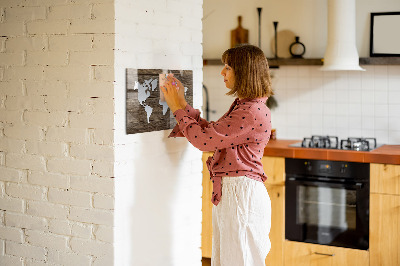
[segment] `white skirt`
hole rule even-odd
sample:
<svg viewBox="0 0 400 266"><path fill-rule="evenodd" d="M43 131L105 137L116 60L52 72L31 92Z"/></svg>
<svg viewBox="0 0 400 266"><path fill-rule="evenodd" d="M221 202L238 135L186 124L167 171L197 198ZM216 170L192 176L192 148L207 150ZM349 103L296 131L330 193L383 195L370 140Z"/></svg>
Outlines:
<svg viewBox="0 0 400 266"><path fill-rule="evenodd" d="M222 195L221 200L217 206L213 205L212 218L213 227L212 248L212 266L260 266L265 265L265 259L271 247L269 235L271 224L271 202L267 191L263 183L244 176L238 177L222 177Z"/></svg>

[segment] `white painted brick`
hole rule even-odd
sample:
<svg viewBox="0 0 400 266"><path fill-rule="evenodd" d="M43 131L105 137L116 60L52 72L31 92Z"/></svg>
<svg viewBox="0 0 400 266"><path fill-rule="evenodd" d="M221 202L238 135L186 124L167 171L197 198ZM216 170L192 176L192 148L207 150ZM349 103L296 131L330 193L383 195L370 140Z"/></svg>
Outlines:
<svg viewBox="0 0 400 266"><path fill-rule="evenodd" d="M70 184L72 189L81 190L83 191L94 192L105 194L113 195L114 193L114 178L106 178L91 176L71 176L70 179Z"/></svg>
<svg viewBox="0 0 400 266"><path fill-rule="evenodd" d="M22 213L24 208L24 202L22 199L18 199L9 197L5 197L0 200L0 210L10 211Z"/></svg>
<svg viewBox="0 0 400 266"><path fill-rule="evenodd" d="M45 172L29 171L27 179L30 184L45 186L57 188L65 188L63 189L69 188L69 176L58 174Z"/></svg>
<svg viewBox="0 0 400 266"><path fill-rule="evenodd" d="M39 67L34 67L26 66L20 67L22 66L15 66L10 68L6 68L4 71L4 80L8 81L13 80L24 80L35 81L39 81L43 80L44 74L43 68Z"/></svg>
<svg viewBox="0 0 400 266"><path fill-rule="evenodd" d="M98 160L113 161L114 157L114 153L113 148L112 146L98 145L94 144L84 145L78 145L72 144L70 148L70 156L73 157L80 159L89 159Z"/></svg>
<svg viewBox="0 0 400 266"><path fill-rule="evenodd" d="M5 240L0 240L0 260L1 262L4 257L5 249Z"/></svg>
<svg viewBox="0 0 400 266"><path fill-rule="evenodd" d="M0 51L1 53L5 52L5 43L7 39L7 37L0 37Z"/></svg>
<svg viewBox="0 0 400 266"><path fill-rule="evenodd" d="M45 103L45 97L41 96L17 96L15 97L11 96L7 96L7 98L5 101L5 106L7 110L33 110L44 111L46 110Z"/></svg>
<svg viewBox="0 0 400 266"><path fill-rule="evenodd" d="M112 255L113 249L113 245L109 243L107 243L91 240L77 238L73 237L70 242L71 248L73 251L80 252L86 254L95 256L99 256Z"/></svg>
<svg viewBox="0 0 400 266"><path fill-rule="evenodd" d="M112 226L113 224L113 212L111 211L94 209L90 209L77 207L72 206L70 209L70 213L68 217L71 220L82 222L98 224L103 225L107 225Z"/></svg>
<svg viewBox="0 0 400 266"><path fill-rule="evenodd" d="M96 195L93 195L93 207L96 208L101 209L114 210L114 197L105 195L98 194L94 194Z"/></svg>
<svg viewBox="0 0 400 266"><path fill-rule="evenodd" d="M7 52L27 51L42 51L46 49L47 48L47 44L46 40L44 36L40 35L41 36L33 36L25 37L27 36L12 37L8 37L5 43L5 48Z"/></svg>
<svg viewBox="0 0 400 266"><path fill-rule="evenodd" d="M191 42L186 42L181 44L181 50L183 55L201 56L202 54L202 44Z"/></svg>
<svg viewBox="0 0 400 266"><path fill-rule="evenodd" d="M113 232L114 228L109 226L98 226L94 233L97 240L104 241L104 242L113 243Z"/></svg>
<svg viewBox="0 0 400 266"><path fill-rule="evenodd" d="M26 151L28 154L32 154L48 156L63 157L66 155L68 147L66 143L52 142L45 142L31 141L27 141L26 144Z"/></svg>
<svg viewBox="0 0 400 266"><path fill-rule="evenodd" d="M68 159L61 159L55 158L53 159L49 159L47 165L49 173L50 172L69 174L84 175L90 175L92 168L92 162L88 160Z"/></svg>
<svg viewBox="0 0 400 266"><path fill-rule="evenodd" d="M67 218L69 211L69 207L62 205L49 203L47 202L31 201L27 201L27 214L29 214L35 216L51 218L54 218L63 219Z"/></svg>
<svg viewBox="0 0 400 266"><path fill-rule="evenodd" d="M114 100L111 98L103 98L91 97L89 98L81 98L80 101L80 109L82 112L89 113L113 113L114 111Z"/></svg>
<svg viewBox="0 0 400 266"><path fill-rule="evenodd" d="M45 104L47 109L53 111L57 111L80 112L82 103L82 99L78 98L67 98L56 96L47 96L46 98L46 102Z"/></svg>
<svg viewBox="0 0 400 266"><path fill-rule="evenodd" d="M13 80L15 81L1 82L0 83L0 95L15 96L22 96L23 90L23 84L21 81L17 81Z"/></svg>
<svg viewBox="0 0 400 266"><path fill-rule="evenodd" d="M99 81L112 82L114 81L114 68L111 66L95 66L94 69L94 76L95 80Z"/></svg>
<svg viewBox="0 0 400 266"><path fill-rule="evenodd" d="M67 87L65 82L53 81L49 81L45 80L47 81L32 82L34 81L25 81L25 85L27 93L27 95L31 97L34 96L55 96L61 98L63 98L67 96Z"/></svg>
<svg viewBox="0 0 400 266"><path fill-rule="evenodd" d="M54 188L50 188L48 192L48 198L50 202L62 204L66 205L70 205L84 207L90 207L91 200L91 196L89 193L85 192L81 192L68 189L67 190L63 190Z"/></svg>
<svg viewBox="0 0 400 266"><path fill-rule="evenodd" d="M12 126L8 127L5 127L4 132L5 136L11 138L11 139L28 140L41 140L42 138L43 132L41 128L36 126Z"/></svg>
<svg viewBox="0 0 400 266"><path fill-rule="evenodd" d="M48 224L46 219L41 217L37 217L29 215L21 214L10 212L6 212L5 217L5 224L8 226L25 229L41 230L45 230L48 228Z"/></svg>
<svg viewBox="0 0 400 266"><path fill-rule="evenodd" d="M3 198L4 198L6 194L5 193L5 182L0 181L0 197ZM1 222L0 225L2 222L1 220Z"/></svg>
<svg viewBox="0 0 400 266"><path fill-rule="evenodd" d="M3 66L22 66L23 64L23 53L21 52L17 52L13 53L0 53L0 65Z"/></svg>
<svg viewBox="0 0 400 266"><path fill-rule="evenodd" d="M5 225L5 217L4 219L5 215L5 211L1 210L0 211L0 225L3 226ZM0 248L1 250L1 242L0 244ZM0 254L2 254L1 251L0 252Z"/></svg>
<svg viewBox="0 0 400 266"><path fill-rule="evenodd" d="M24 5L27 6L48 6L63 5L67 4L72 1L70 0L31 0L27 1L24 1Z"/></svg>
<svg viewBox="0 0 400 266"><path fill-rule="evenodd" d="M60 235L71 235L71 225L69 221L68 220L52 219L50 220L49 221L49 231L52 233Z"/></svg>
<svg viewBox="0 0 400 266"><path fill-rule="evenodd" d="M31 259L25 259L25 266L47 266L50 265L46 262L44 261L39 261Z"/></svg>
<svg viewBox="0 0 400 266"><path fill-rule="evenodd" d="M51 141L69 142L82 144L87 142L87 131L86 129L74 128L56 127L53 127L49 128L46 134L46 140Z"/></svg>
<svg viewBox="0 0 400 266"><path fill-rule="evenodd" d="M25 244L21 244L10 241L6 241L6 254L12 255L20 257L31 258L39 260L45 260L46 254L46 249L42 247L30 246L32 245Z"/></svg>
<svg viewBox="0 0 400 266"><path fill-rule="evenodd" d="M73 4L75 5L55 6L50 6L50 9L48 15L48 19L52 20L56 20L83 19L90 19L90 5L86 4ZM85 3L87 1L81 1Z"/></svg>
<svg viewBox="0 0 400 266"><path fill-rule="evenodd" d="M5 154L7 153L3 152L0 152L0 166L5 166Z"/></svg>
<svg viewBox="0 0 400 266"><path fill-rule="evenodd" d="M93 19L99 19L103 20L105 19L114 20L115 14L114 7L114 3L110 2L110 3L99 4L95 4L94 3L92 12L93 14Z"/></svg>
<svg viewBox="0 0 400 266"><path fill-rule="evenodd" d="M107 113L85 114L79 114L71 113L70 116L70 126L76 128L94 128L109 129L113 129L113 113Z"/></svg>
<svg viewBox="0 0 400 266"><path fill-rule="evenodd" d="M93 164L93 173L102 177L113 177L114 175L114 163L112 162L100 161L96 160Z"/></svg>
<svg viewBox="0 0 400 266"><path fill-rule="evenodd" d="M5 23L0 23L0 31L2 36L22 36L24 33L24 24L20 22L9 22L11 23L3 22Z"/></svg>
<svg viewBox="0 0 400 266"><path fill-rule="evenodd" d="M17 169L2 167L0 167L0 179L1 181L20 182L22 178L25 174L23 171Z"/></svg>
<svg viewBox="0 0 400 266"><path fill-rule="evenodd" d="M28 51L26 57L26 65L29 66L66 66L68 63L68 55L67 51Z"/></svg>
<svg viewBox="0 0 400 266"><path fill-rule="evenodd" d="M92 265L95 266L106 266L113 265L114 263L113 258L114 260L113 250L109 253L105 255L100 257L96 257Z"/></svg>
<svg viewBox="0 0 400 266"><path fill-rule="evenodd" d="M95 144L104 145L113 145L114 143L114 130L100 129L89 129L90 137L90 142Z"/></svg>
<svg viewBox="0 0 400 266"><path fill-rule="evenodd" d="M28 34L39 34L37 35L44 34L67 34L68 30L69 22L66 20L61 20L57 21L55 20L50 23L47 21L37 21L27 22L27 30Z"/></svg>
<svg viewBox="0 0 400 266"><path fill-rule="evenodd" d="M101 51L95 50L97 51L70 52L70 62L69 60L70 65L80 65L84 66L89 65L113 65L114 59L114 55L113 50L110 49L108 52Z"/></svg>
<svg viewBox="0 0 400 266"><path fill-rule="evenodd" d="M9 196L17 198L29 199L34 200L44 200L46 197L46 191L44 187L36 186L34 186L27 184L7 183L6 188L6 192Z"/></svg>
<svg viewBox="0 0 400 266"><path fill-rule="evenodd" d="M50 249L48 252L48 262L51 264L56 263L54 264L61 265L65 265L84 266L91 266L91 258L90 256L77 253L67 252L52 250Z"/></svg>
<svg viewBox="0 0 400 266"><path fill-rule="evenodd" d="M9 266L16 266L21 265L19 266L24 266L24 264L23 260L21 260L20 256L2 255L0 253L0 261L2 264L0 265Z"/></svg>
<svg viewBox="0 0 400 266"><path fill-rule="evenodd" d="M55 67L48 66L50 67L44 67L44 79L50 81L68 81L72 79L72 80L79 81L87 81L91 80L92 70L90 66L71 66L59 67L53 66Z"/></svg>
<svg viewBox="0 0 400 266"><path fill-rule="evenodd" d="M70 92L70 96L79 97L107 97L112 98L114 94L114 86L112 82L99 82L95 81L89 82L80 82L72 81L69 86Z"/></svg>
<svg viewBox="0 0 400 266"><path fill-rule="evenodd" d="M21 169L26 169L33 170L44 171L46 166L44 158L42 156L23 154L24 155L10 153L6 155L6 166L9 167Z"/></svg>
<svg viewBox="0 0 400 266"><path fill-rule="evenodd" d="M24 151L25 147L25 141L23 140L18 140L7 138L0 138L0 150L7 152L16 153L21 153Z"/></svg>
<svg viewBox="0 0 400 266"><path fill-rule="evenodd" d="M1 121L12 124L22 124L22 118L23 110L13 111L2 110L0 113L0 121Z"/></svg>
<svg viewBox="0 0 400 266"><path fill-rule="evenodd" d="M113 34L94 34L93 37L93 49L98 50L105 50L114 49L115 45L115 35Z"/></svg>
<svg viewBox="0 0 400 266"><path fill-rule="evenodd" d="M22 230L17 228L4 226L0 226L0 239L13 241L18 243L22 243L23 241L23 232Z"/></svg>
<svg viewBox="0 0 400 266"><path fill-rule="evenodd" d="M83 34L94 33L109 34L114 33L114 19L110 20L102 20L80 19L73 19L70 26L69 33L72 34Z"/></svg>
<svg viewBox="0 0 400 266"><path fill-rule="evenodd" d="M44 247L46 248L58 250L65 250L69 247L67 245L68 237L49 233L42 232L42 231L31 230L27 230L25 231L26 237L26 242L34 246Z"/></svg>
<svg viewBox="0 0 400 266"><path fill-rule="evenodd" d="M89 239L92 235L92 225L90 224L86 224L77 222L72 224L72 236Z"/></svg>
<svg viewBox="0 0 400 266"><path fill-rule="evenodd" d="M44 112L32 111L28 111L24 113L24 119L27 123L32 125L47 126L63 126L67 125L68 121L68 113L66 112Z"/></svg>
<svg viewBox="0 0 400 266"><path fill-rule="evenodd" d="M49 50L52 51L90 51L92 50L92 46L94 45L92 41L94 36L87 34L84 35L67 35L69 36L53 35L49 36Z"/></svg>
<svg viewBox="0 0 400 266"><path fill-rule="evenodd" d="M5 21L8 22L29 21L34 20L45 19L46 17L46 8L42 6L33 7L29 7L21 6L17 8L6 8L5 11Z"/></svg>

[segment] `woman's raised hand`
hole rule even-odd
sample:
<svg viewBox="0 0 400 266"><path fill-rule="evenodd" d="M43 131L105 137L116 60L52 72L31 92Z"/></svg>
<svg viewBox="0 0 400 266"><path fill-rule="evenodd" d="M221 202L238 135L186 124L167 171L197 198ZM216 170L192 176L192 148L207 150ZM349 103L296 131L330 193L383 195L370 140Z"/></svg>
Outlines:
<svg viewBox="0 0 400 266"><path fill-rule="evenodd" d="M184 96L184 88L182 84L179 80L174 77L170 75L168 75L168 76L163 87L160 88L162 91L164 95L166 101L168 105L172 112L174 112L179 109L182 109L186 107L186 102Z"/></svg>

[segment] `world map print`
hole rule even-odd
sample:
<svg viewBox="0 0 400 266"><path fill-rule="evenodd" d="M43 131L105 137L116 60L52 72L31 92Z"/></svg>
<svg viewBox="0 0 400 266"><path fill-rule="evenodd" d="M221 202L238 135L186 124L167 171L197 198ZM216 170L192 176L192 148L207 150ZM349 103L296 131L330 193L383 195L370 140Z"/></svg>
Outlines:
<svg viewBox="0 0 400 266"><path fill-rule="evenodd" d="M182 82L185 89L185 98L189 104L193 105L193 79L191 70L177 70L155 69L126 69L126 85L127 89L126 98L126 122L127 134L131 134L155 131L171 129L175 126L176 122L170 111L168 106L163 97L160 87L160 82L162 83L167 74L171 73Z"/></svg>

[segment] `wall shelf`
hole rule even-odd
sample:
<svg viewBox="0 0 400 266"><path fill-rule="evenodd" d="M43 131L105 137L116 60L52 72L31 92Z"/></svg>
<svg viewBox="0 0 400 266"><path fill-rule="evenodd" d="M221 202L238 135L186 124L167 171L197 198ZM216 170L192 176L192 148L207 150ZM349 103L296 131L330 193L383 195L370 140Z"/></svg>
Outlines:
<svg viewBox="0 0 400 266"><path fill-rule="evenodd" d="M279 58L277 59L273 58L269 58L268 61L271 68L276 68L280 66L307 65L323 65L323 58ZM359 59L360 65L400 65L400 57L368 57ZM220 59L203 59L203 66L219 65L223 65Z"/></svg>

